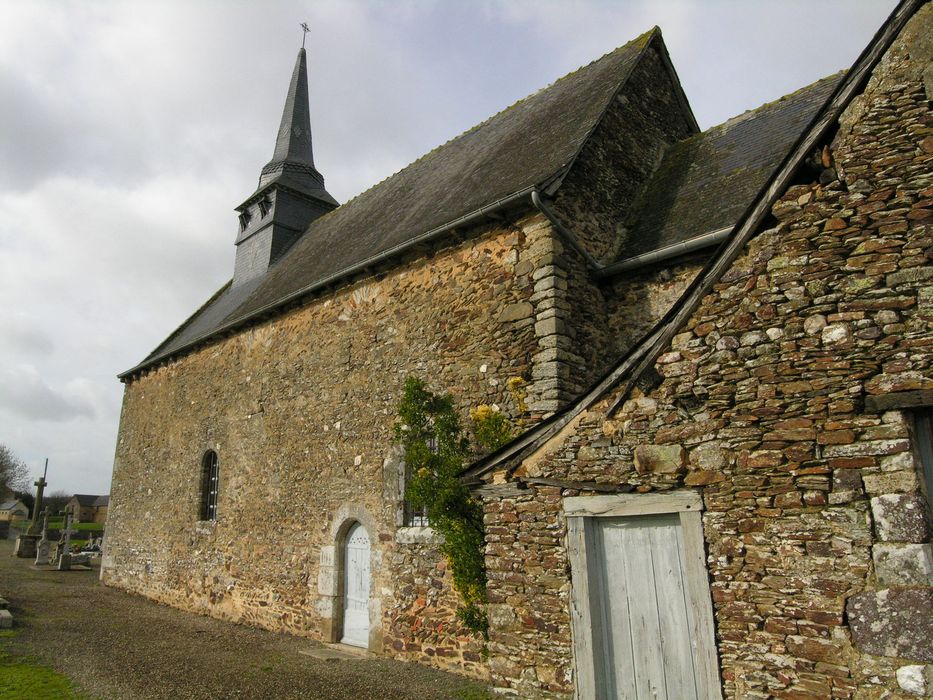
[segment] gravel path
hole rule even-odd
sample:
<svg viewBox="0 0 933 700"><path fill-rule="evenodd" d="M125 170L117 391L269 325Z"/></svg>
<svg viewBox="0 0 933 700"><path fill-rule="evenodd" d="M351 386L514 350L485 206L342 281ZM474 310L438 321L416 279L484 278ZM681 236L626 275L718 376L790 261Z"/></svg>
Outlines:
<svg viewBox="0 0 933 700"><path fill-rule="evenodd" d="M12 557L12 541L0 541L0 595L10 600L18 635L0 641L12 653L29 655L71 678L81 691L97 699L142 699L297 698L331 700L415 700L484 698L481 687L454 675L403 662L379 658L324 660L299 653L326 648L316 642L186 613L98 584L98 570L65 572L38 570L29 561Z"/></svg>

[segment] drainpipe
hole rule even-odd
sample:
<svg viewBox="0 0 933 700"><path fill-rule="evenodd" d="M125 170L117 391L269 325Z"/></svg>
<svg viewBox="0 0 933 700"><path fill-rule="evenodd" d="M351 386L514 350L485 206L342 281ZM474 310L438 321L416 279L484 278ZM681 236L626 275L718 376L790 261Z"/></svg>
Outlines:
<svg viewBox="0 0 933 700"><path fill-rule="evenodd" d="M532 203L550 222L558 232L583 258L596 277L603 278L625 271L644 267L699 250L717 245L727 238L732 231L732 227L727 227L698 236L651 252L625 259L609 265L604 265L595 259L583 246L578 239L557 217L551 208L542 199L539 191L536 187L530 193Z"/></svg>
<svg viewBox="0 0 933 700"><path fill-rule="evenodd" d="M567 229L550 208L543 201L537 188L531 190L531 199L532 203L550 222L562 237L585 259L587 266L596 271L600 270L602 266L582 245L573 233Z"/></svg>
<svg viewBox="0 0 933 700"><path fill-rule="evenodd" d="M726 227L721 229L697 236L688 240L616 262L606 266L602 266L595 272L598 277L607 277L625 271L647 266L702 249L718 245L731 234L733 227Z"/></svg>

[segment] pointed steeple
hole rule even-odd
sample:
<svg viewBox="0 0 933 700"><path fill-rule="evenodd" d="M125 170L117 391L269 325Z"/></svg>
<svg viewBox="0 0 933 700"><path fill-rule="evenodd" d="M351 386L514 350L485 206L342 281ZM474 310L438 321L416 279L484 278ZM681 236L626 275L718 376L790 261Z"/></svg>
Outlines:
<svg viewBox="0 0 933 700"><path fill-rule="evenodd" d="M314 168L308 91L306 50L302 47L299 51L291 79L277 137L274 153L272 158L262 170L259 183L260 187L284 175L299 181L305 178L308 189L322 191L325 195L323 176Z"/></svg>
<svg viewBox="0 0 933 700"><path fill-rule="evenodd" d="M339 203L325 190L323 177L315 167L313 160L307 75L306 51L301 47L291 78L272 159L262 168L257 190L238 207L240 225L236 242L237 248L233 286L260 276L288 250L314 219L336 207Z"/></svg>

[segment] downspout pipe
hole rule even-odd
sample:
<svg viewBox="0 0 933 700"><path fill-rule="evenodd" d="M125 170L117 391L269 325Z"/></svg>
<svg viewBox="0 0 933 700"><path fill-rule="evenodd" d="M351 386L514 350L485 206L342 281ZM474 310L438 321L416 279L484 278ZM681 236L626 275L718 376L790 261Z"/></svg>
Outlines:
<svg viewBox="0 0 933 700"><path fill-rule="evenodd" d="M530 194L532 203L550 222L558 232L574 249L579 254L584 258L588 267L594 271L598 271L603 267L583 246L574 234L564 226L550 207L545 204L541 197L538 188L533 188Z"/></svg>
<svg viewBox="0 0 933 700"><path fill-rule="evenodd" d="M598 277L608 277L624 271L645 267L709 247L717 246L732 233L734 227L726 227L687 240L646 253L628 258L602 267L595 272Z"/></svg>

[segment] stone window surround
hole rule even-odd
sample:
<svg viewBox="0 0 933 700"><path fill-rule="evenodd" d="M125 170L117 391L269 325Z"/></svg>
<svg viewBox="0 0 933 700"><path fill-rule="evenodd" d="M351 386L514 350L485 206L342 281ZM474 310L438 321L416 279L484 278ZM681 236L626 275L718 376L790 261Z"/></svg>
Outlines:
<svg viewBox="0 0 933 700"><path fill-rule="evenodd" d="M397 502L395 522L397 527L394 538L397 544L407 544L438 543L442 541L428 523L424 525L414 525L407 522L405 491L407 474L407 469L404 459L404 450L398 445L394 445L389 451L383 462L384 476L384 498Z"/></svg>
<svg viewBox="0 0 933 700"><path fill-rule="evenodd" d="M589 614L589 589L586 562L587 558L585 533L587 521L600 517L624 517L677 513L681 521L685 558L684 565L692 598L700 604L694 606L695 623L696 669L701 686L710 700L722 700L712 604L709 586L702 521L703 498L694 490L654 493L564 497L562 505L567 524L567 548L571 569L571 611L576 697L593 697L596 689L592 659L593 641L579 634L578 630L592 630Z"/></svg>
<svg viewBox="0 0 933 700"><path fill-rule="evenodd" d="M197 474L198 511L197 520L198 524L211 524L216 523L220 488L219 473L219 456L217 448L209 445L202 453L199 470ZM213 492L209 492L210 485L209 480L216 481ZM212 455L212 464L207 464ZM213 476L210 480L210 472L213 472ZM211 503L211 495L213 495L213 502Z"/></svg>

